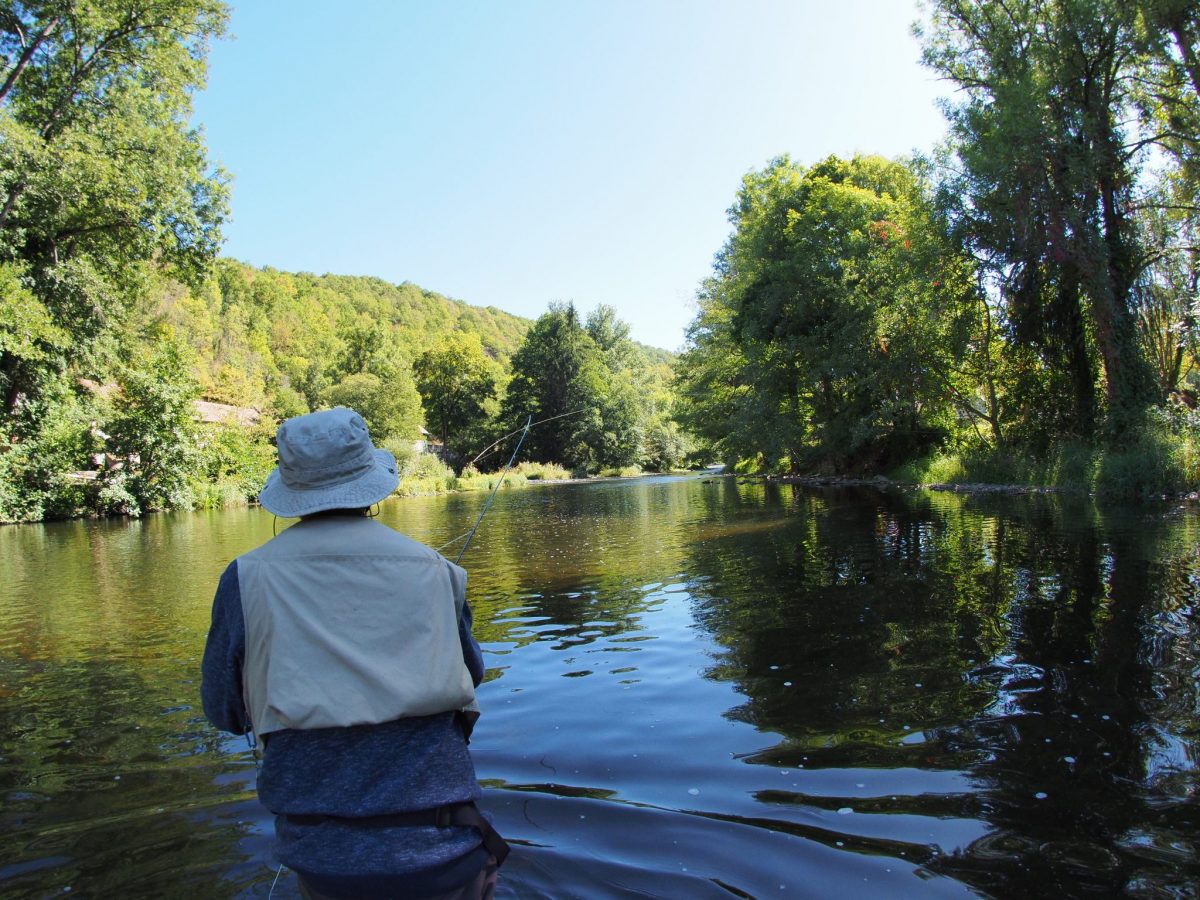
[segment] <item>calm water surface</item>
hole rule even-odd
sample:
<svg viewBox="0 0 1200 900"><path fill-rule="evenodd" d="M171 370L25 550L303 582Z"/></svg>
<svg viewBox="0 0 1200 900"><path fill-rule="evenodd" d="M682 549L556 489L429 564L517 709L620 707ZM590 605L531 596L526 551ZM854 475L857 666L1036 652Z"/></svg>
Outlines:
<svg viewBox="0 0 1200 900"><path fill-rule="evenodd" d="M1084 896L1195 897L1200 881L1198 630L1193 614L1200 591L1200 519L1195 508L1158 507L1111 514L1082 501L841 489L803 490L699 478L626 481L502 492L466 556L477 630L489 667L473 749L487 809L516 849L501 877L501 897L829 897ZM270 855L270 818L254 799L254 764L244 740L215 733L199 711L198 669L216 577L232 558L269 538L276 522L261 509L0 529L0 893L3 897L267 897L277 872ZM387 501L382 520L437 547L467 530L484 496ZM297 897L294 878L284 871L273 896Z"/></svg>

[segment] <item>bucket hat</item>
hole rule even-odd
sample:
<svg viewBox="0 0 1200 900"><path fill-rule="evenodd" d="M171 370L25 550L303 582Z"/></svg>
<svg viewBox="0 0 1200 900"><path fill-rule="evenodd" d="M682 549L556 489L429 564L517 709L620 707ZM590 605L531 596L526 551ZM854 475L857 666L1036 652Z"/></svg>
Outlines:
<svg viewBox="0 0 1200 900"><path fill-rule="evenodd" d="M344 406L284 420L277 431L278 466L270 475L258 498L262 506L277 516L298 517L328 510L365 508L386 498L398 485L397 465L392 454L373 445L365 421L357 412Z"/></svg>

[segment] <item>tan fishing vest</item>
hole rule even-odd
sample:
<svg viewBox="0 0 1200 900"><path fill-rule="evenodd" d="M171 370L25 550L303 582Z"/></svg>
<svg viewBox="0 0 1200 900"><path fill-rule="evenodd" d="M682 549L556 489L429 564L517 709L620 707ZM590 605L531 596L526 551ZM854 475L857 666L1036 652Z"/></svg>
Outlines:
<svg viewBox="0 0 1200 900"><path fill-rule="evenodd" d="M243 668L243 697L258 738L280 729L311 729L376 723L455 710L473 703L474 689L459 640L458 621L465 600L466 572L433 550L371 519L356 517L332 517L300 521L260 547L238 558L238 574L246 632L246 655Z"/></svg>

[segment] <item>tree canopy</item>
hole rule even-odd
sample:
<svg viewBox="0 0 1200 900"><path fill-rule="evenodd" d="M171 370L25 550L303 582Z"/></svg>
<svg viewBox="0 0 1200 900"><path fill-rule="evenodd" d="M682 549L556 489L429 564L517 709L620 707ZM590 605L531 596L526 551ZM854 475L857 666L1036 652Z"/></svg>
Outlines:
<svg viewBox="0 0 1200 900"><path fill-rule="evenodd" d="M0 381L6 413L12 414L22 396L35 396L67 364L63 333L71 334L70 354L74 360L105 352L104 342L144 297L152 272L165 271L194 284L216 252L227 202L224 176L208 164L202 141L188 123L192 93L203 86L208 42L224 33L227 7L214 0L110 0L85 3L53 2L12 4L0 20L0 266L23 283L18 316L29 329L19 338L7 332L0 355Z"/></svg>
<svg viewBox="0 0 1200 900"><path fill-rule="evenodd" d="M977 323L979 307L969 269L933 227L926 192L909 167L876 157L830 158L807 169L784 157L747 176L730 215L735 229L701 295L701 310L690 332L691 345L679 365L685 423L723 455L758 458L793 472L824 467L838 470L893 461L939 440L954 399L955 368Z"/></svg>

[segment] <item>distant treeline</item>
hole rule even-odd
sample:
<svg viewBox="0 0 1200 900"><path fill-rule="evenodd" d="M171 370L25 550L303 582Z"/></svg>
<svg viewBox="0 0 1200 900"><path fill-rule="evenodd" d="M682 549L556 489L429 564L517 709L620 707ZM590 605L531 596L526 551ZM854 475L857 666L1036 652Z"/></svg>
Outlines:
<svg viewBox="0 0 1200 900"><path fill-rule="evenodd" d="M681 464L687 445L670 420L670 354L635 344L610 308L600 307L583 323L570 305L553 307L535 323L491 308L473 307L410 284L393 285L374 278L293 274L216 259L207 276L190 286L152 269L121 325L105 329L106 355L44 356L36 384L19 391L7 415L7 445L0 453L0 520L15 521L98 513L137 514L143 510L242 503L256 494L273 464L273 430L280 419L335 405L352 406L364 415L377 442L397 455L403 475L419 476L441 491L454 470L489 471L503 464L515 438L474 459L498 438L528 420L553 420L531 430L522 458L564 465L577 475L631 467L655 469ZM413 449L422 442L439 456L423 458Z"/></svg>

